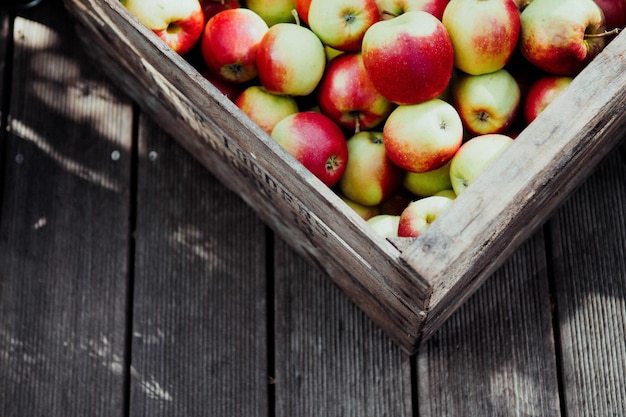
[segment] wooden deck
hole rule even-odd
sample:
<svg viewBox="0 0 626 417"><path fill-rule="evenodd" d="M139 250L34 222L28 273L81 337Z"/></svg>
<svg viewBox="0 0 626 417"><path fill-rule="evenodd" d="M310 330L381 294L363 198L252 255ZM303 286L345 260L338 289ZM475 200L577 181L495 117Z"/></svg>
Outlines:
<svg viewBox="0 0 626 417"><path fill-rule="evenodd" d="M316 271L277 238L239 198L226 189L150 120L85 57L61 2L49 0L16 16L0 10L0 112L0 417L68 416L249 416L348 416L371 417L509 416L576 417L626 416L626 146L607 157L556 214L495 273L414 357L407 357L323 275Z"/></svg>

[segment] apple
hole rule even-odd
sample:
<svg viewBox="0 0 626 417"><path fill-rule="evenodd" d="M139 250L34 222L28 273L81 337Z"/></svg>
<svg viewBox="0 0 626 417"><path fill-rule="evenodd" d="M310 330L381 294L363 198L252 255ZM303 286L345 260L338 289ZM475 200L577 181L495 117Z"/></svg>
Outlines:
<svg viewBox="0 0 626 417"><path fill-rule="evenodd" d="M277 123L270 136L306 168L330 188L337 183L345 171L349 156L347 142L343 132L336 123L326 116L320 113L312 111L304 111L287 116Z"/></svg>
<svg viewBox="0 0 626 417"><path fill-rule="evenodd" d="M523 114L525 122L529 124L572 82L573 78L569 76L545 75L536 80L530 87L525 97L523 108Z"/></svg>
<svg viewBox="0 0 626 417"><path fill-rule="evenodd" d="M380 214L367 220L367 223L372 227L375 232L384 238L394 237L398 237L398 228L400 219L400 215Z"/></svg>
<svg viewBox="0 0 626 417"><path fill-rule="evenodd" d="M341 199L354 211L362 218L365 220L367 220L377 215L381 214L381 210L379 206L366 206L358 203L351 200L347 197L341 194L338 194Z"/></svg>
<svg viewBox="0 0 626 417"><path fill-rule="evenodd" d="M312 31L305 27L291 23L279 23L271 26L261 41L257 53L256 61L260 83L271 93L298 96L305 96L312 93L322 78L326 64L326 57L324 47L321 41Z"/></svg>
<svg viewBox="0 0 626 417"><path fill-rule="evenodd" d="M520 30L520 13L513 0L450 0L443 14L442 21L450 36L454 51L454 63L455 67L466 73L474 75L490 73L502 69L510 59L516 48Z"/></svg>
<svg viewBox="0 0 626 417"><path fill-rule="evenodd" d="M238 83L227 81L210 71L207 67L202 67L199 71L201 75L209 81L223 94L230 100L234 102L239 95L245 90L246 84L242 83Z"/></svg>
<svg viewBox="0 0 626 417"><path fill-rule="evenodd" d="M344 51L358 51L361 47L361 43L366 30L380 19L379 13L375 0L312 0L310 4L307 19L310 28L321 40L324 44L336 49Z"/></svg>
<svg viewBox="0 0 626 417"><path fill-rule="evenodd" d="M510 136L498 133L475 136L464 143L451 160L450 171L450 177L453 190L458 197L485 169L495 161L514 140Z"/></svg>
<svg viewBox="0 0 626 417"><path fill-rule="evenodd" d="M450 36L440 20L429 13L422 11L409 11L389 20L382 20L372 25L365 34L362 44L363 62L370 78L381 94L391 101L398 104L416 104L437 97L445 91L452 76L454 55Z"/></svg>
<svg viewBox="0 0 626 417"><path fill-rule="evenodd" d="M264 20L256 13L246 8L236 8L222 11L209 20L206 24L201 40L201 54L208 69L219 77L227 81L240 83L249 81L257 77L256 54L260 41L267 32L268 27Z"/></svg>
<svg viewBox="0 0 626 417"><path fill-rule="evenodd" d="M465 74L458 77L452 87L452 102L459 114L467 131L473 134L499 133L505 131L514 121L520 108L521 96L519 85L513 76L505 69L501 69L492 73L477 75L471 75Z"/></svg>
<svg viewBox="0 0 626 417"><path fill-rule="evenodd" d="M463 127L461 118L455 108L451 104L436 98L422 103L409 105L401 105L394 109L384 124L383 129L383 142L386 148L388 157L398 166L405 170L413 172L424 172L439 168L447 163L460 147L463 139Z"/></svg>
<svg viewBox="0 0 626 417"><path fill-rule="evenodd" d="M601 8L605 17L605 25L607 30L622 29L626 28L626 0L595 0L596 4Z"/></svg>
<svg viewBox="0 0 626 417"><path fill-rule="evenodd" d="M199 0L123 0L121 4L144 25L151 30L170 47L181 55L187 54L195 45L200 38L205 24L204 14Z"/></svg>
<svg viewBox="0 0 626 417"><path fill-rule="evenodd" d="M312 0L294 0L294 6L300 20L300 21L306 25L308 25L308 15L310 7L311 1Z"/></svg>
<svg viewBox="0 0 626 417"><path fill-rule="evenodd" d="M339 188L344 195L351 200L366 206L375 206L380 204L395 192L401 186L403 171L391 162L387 156L381 132L373 131L363 131L354 135L347 140L349 158L346 168L339 182Z"/></svg>
<svg viewBox="0 0 626 417"><path fill-rule="evenodd" d="M415 200L415 196L403 187L401 186L391 195L382 202L379 206L380 210L380 214L387 214L400 215L401 213L411 201Z"/></svg>
<svg viewBox="0 0 626 417"><path fill-rule="evenodd" d="M557 75L574 75L578 73L596 56L600 53L606 43L604 15L599 6L592 0L533 0L521 13L521 32L519 42L519 48L524 57L534 65L547 72Z"/></svg>
<svg viewBox="0 0 626 417"><path fill-rule="evenodd" d="M398 237L418 237L424 233L430 226L455 200L442 196L429 196L411 202L400 215L398 226Z"/></svg>
<svg viewBox="0 0 626 417"><path fill-rule="evenodd" d="M424 11L429 13L441 20L445 9L449 1L450 0L376 0L382 20L387 20L409 11Z"/></svg>
<svg viewBox="0 0 626 417"><path fill-rule="evenodd" d="M363 64L362 54L357 52L346 52L334 58L327 64L326 69L317 89L317 98L321 111L345 129L355 132L372 129L378 126L391 112L396 106L378 92L368 75Z"/></svg>
<svg viewBox="0 0 626 417"><path fill-rule="evenodd" d="M209 19L218 13L224 10L237 8L241 7L241 2L238 0L200 0L200 1L205 19L207 23Z"/></svg>
<svg viewBox="0 0 626 417"><path fill-rule="evenodd" d="M452 185L450 179L450 160L446 164L438 168L420 173L412 172L405 172L403 180L403 186L413 194L419 197L425 197L433 195L441 191L451 189Z"/></svg>
<svg viewBox="0 0 626 417"><path fill-rule="evenodd" d="M234 102L243 112L247 115L269 135L277 123L284 118L299 111L298 105L294 97L282 95L277 95L267 92L262 86L252 85L243 91Z"/></svg>
<svg viewBox="0 0 626 417"><path fill-rule="evenodd" d="M452 199L456 199L457 196L453 189L447 189L445 190L441 190L434 194L436 196L443 196Z"/></svg>
<svg viewBox="0 0 626 417"><path fill-rule="evenodd" d="M252 10L264 19L268 26L272 26L278 23L294 23L295 19L292 12L295 8L294 0L245 0L246 7Z"/></svg>
<svg viewBox="0 0 626 417"><path fill-rule="evenodd" d="M523 11L526 6L532 2L532 0L514 0L514 2L518 8L519 12Z"/></svg>

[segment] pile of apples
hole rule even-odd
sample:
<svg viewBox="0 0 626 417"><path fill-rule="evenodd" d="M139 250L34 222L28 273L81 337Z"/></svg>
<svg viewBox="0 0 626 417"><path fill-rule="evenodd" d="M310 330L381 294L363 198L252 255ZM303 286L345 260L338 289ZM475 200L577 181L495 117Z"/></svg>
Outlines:
<svg viewBox="0 0 626 417"><path fill-rule="evenodd" d="M127 9L181 55L188 57L198 70L266 132L385 237L415 237L423 233L516 137L626 25L626 0L128 0L121 0Z"/></svg>

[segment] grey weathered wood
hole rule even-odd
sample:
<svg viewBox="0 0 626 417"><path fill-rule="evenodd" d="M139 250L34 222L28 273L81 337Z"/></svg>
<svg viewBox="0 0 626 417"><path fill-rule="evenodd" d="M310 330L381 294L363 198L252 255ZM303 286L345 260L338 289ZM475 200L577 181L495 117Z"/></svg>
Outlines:
<svg viewBox="0 0 626 417"><path fill-rule="evenodd" d="M559 320L564 399L565 408L569 417L596 415L609 416L626 416L626 299L626 166L626 161L614 154L598 167L594 174L557 213L549 222L553 245L552 251L555 286L554 296Z"/></svg>
<svg viewBox="0 0 626 417"><path fill-rule="evenodd" d="M15 50L12 70L11 97L0 224L0 415L7 417L58 415L123 416L129 234L128 230L131 121L131 105L88 64L70 31L65 11L53 2L45 2L42 6L15 20ZM120 158L111 158L118 151Z"/></svg>
<svg viewBox="0 0 626 417"><path fill-rule="evenodd" d="M136 247L135 263L130 416L268 416L268 394L266 296L266 227L245 203L222 185L173 140L143 116L139 128Z"/></svg>
<svg viewBox="0 0 626 417"><path fill-rule="evenodd" d="M452 416L560 416L558 381L550 305L547 263L543 235L540 231L517 250L494 274L422 347L418 353L418 393L419 415L423 417Z"/></svg>
<svg viewBox="0 0 626 417"><path fill-rule="evenodd" d="M283 240L277 240L275 250L275 377L276 417L301 416L382 416L409 417L413 415L410 362L408 357L360 310L343 295L340 290L296 253Z"/></svg>

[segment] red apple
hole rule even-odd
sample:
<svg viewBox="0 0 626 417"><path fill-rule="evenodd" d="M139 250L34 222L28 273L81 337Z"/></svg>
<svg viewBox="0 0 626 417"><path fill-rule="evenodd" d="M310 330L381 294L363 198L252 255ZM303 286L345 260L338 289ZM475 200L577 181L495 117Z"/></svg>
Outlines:
<svg viewBox="0 0 626 417"><path fill-rule="evenodd" d="M336 57L329 62L317 90L318 103L322 112L330 117L343 128L355 132L372 129L377 126L388 116L395 106L379 93L369 78L363 64L362 55L358 53L345 53Z"/></svg>
<svg viewBox="0 0 626 417"><path fill-rule="evenodd" d="M204 15L199 0L125 0L121 3L143 24L151 30L177 53L184 55L192 49L201 36L205 23Z"/></svg>
<svg viewBox="0 0 626 417"><path fill-rule="evenodd" d="M539 68L549 73L557 75L574 75L581 71L593 58L599 54L606 44L606 36L602 35L605 31L605 24L603 12L593 0L534 0L521 12L521 33L519 43L519 48L524 57Z"/></svg>
<svg viewBox="0 0 626 417"><path fill-rule="evenodd" d="M387 20L409 11L424 11L429 13L441 20L445 9L449 1L450 0L376 0L382 20Z"/></svg>
<svg viewBox="0 0 626 417"><path fill-rule="evenodd" d="M594 0L602 10L605 17L605 25L607 30L620 29L626 28L626 0Z"/></svg>
<svg viewBox="0 0 626 417"><path fill-rule="evenodd" d="M326 57L323 44L313 32L305 27L290 23L278 23L271 27L261 41L258 48L256 61L259 78L262 84L269 92L296 96L307 96L313 92L322 78L326 64Z"/></svg>
<svg viewBox="0 0 626 417"><path fill-rule="evenodd" d="M415 104L437 97L445 91L452 76L454 54L449 34L441 22L429 13L421 11L409 11L389 20L384 20L376 23L367 30L362 43L363 62L370 78L381 94L391 101L398 104Z"/></svg>
<svg viewBox="0 0 626 417"><path fill-rule="evenodd" d="M209 81L223 94L233 102L245 89L246 84L238 83L227 81L219 77L209 70L209 69L205 67L200 69L200 73Z"/></svg>
<svg viewBox="0 0 626 417"><path fill-rule="evenodd" d="M285 117L298 112L298 105L294 97L282 95L276 95L268 92L261 86L254 85L245 89L237 98L234 103L247 115L269 135L277 123Z"/></svg>
<svg viewBox="0 0 626 417"><path fill-rule="evenodd" d="M516 48L520 30L520 13L513 0L451 0L446 8L441 21L449 32L454 50L454 65L463 72L475 75L489 73L502 69L510 59Z"/></svg>
<svg viewBox="0 0 626 417"><path fill-rule="evenodd" d="M400 105L390 114L383 127L383 139L387 152L388 157L401 168L411 172L424 172L439 168L448 162L453 156L461 145L463 138L463 127L461 119L457 111L451 104L439 99L433 99L428 101L412 105Z"/></svg>
<svg viewBox="0 0 626 417"><path fill-rule="evenodd" d="M351 200L366 206L377 206L388 198L402 185L403 171L391 162L387 156L381 132L365 131L356 134L347 140L349 158L345 171L339 183L339 187L342 193Z"/></svg>
<svg viewBox="0 0 626 417"><path fill-rule="evenodd" d="M337 183L345 171L349 156L346 138L338 125L325 115L312 111L304 111L286 117L277 124L270 135L289 153L325 184L330 187Z"/></svg>
<svg viewBox="0 0 626 417"><path fill-rule="evenodd" d="M200 0L206 23L212 17L218 13L224 10L238 8L242 6L239 0Z"/></svg>
<svg viewBox="0 0 626 417"><path fill-rule="evenodd" d="M530 123L570 84L573 78L568 76L555 76L547 75L538 79L532 84L525 97L523 108L524 119L527 124Z"/></svg>
<svg viewBox="0 0 626 417"><path fill-rule="evenodd" d="M307 18L310 28L321 40L324 44L336 49L344 51L356 51L360 49L363 37L368 28L380 19L379 12L375 0L312 0L309 9Z"/></svg>
<svg viewBox="0 0 626 417"><path fill-rule="evenodd" d="M443 196L429 196L411 202L400 215L398 227L398 236L403 237L418 237L423 234L438 217L454 202L454 200Z"/></svg>
<svg viewBox="0 0 626 417"><path fill-rule="evenodd" d="M246 8L236 8L222 11L209 20L206 25L201 41L201 48L202 56L209 70L221 78L233 82L247 82L257 77L256 54L259 43L268 30L268 26L262 18L252 11Z"/></svg>
<svg viewBox="0 0 626 417"><path fill-rule="evenodd" d="M294 0L294 3L295 9L301 22L307 25L308 25L308 15L310 7L311 1L312 0Z"/></svg>

